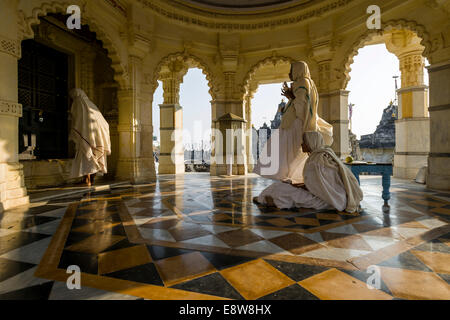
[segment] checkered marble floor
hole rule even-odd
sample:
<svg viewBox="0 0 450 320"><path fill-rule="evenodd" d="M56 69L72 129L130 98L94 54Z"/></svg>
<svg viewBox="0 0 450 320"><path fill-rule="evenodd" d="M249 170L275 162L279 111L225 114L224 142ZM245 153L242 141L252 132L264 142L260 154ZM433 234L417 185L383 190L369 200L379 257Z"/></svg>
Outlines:
<svg viewBox="0 0 450 320"><path fill-rule="evenodd" d="M353 215L335 211L317 211L308 209L288 210L269 209L252 204L252 199L272 182L255 176L230 178L212 177L206 174L187 174L183 176L160 176L157 183L137 186L121 185L108 190L58 199L8 211L0 215L0 299L378 299L450 299L450 193L427 191L423 186L399 180L392 181L389 215L382 212L381 181L375 177L362 177L362 185L364 193L363 212ZM82 290L69 290L66 285L68 266L80 266ZM382 279L378 289L369 289L366 283L376 267Z"/></svg>

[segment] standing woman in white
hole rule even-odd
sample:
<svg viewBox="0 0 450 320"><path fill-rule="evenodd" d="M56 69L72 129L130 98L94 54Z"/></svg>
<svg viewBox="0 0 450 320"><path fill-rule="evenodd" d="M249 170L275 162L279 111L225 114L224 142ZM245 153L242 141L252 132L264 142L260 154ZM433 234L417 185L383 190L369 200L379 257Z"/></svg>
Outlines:
<svg viewBox="0 0 450 320"><path fill-rule="evenodd" d="M254 172L266 178L286 182L292 184L300 184L304 182L303 173L303 169L308 155L302 151L303 134L307 131L314 131L321 132L326 145L331 145L333 141L333 127L317 115L319 97L318 92L315 84L311 77L308 65L304 62L296 62L292 64L289 76L293 82L290 88L285 83L283 91L283 95L287 97L289 101L283 111L281 123L279 131L279 141L273 141L272 147L272 136L274 140L278 136L273 134L267 142L255 167ZM276 150L270 150L274 148L278 148L278 157Z"/></svg>
<svg viewBox="0 0 450 320"><path fill-rule="evenodd" d="M87 185L90 186L93 182L95 174L100 173L107 174L107 156L111 154L111 143L110 138L109 125L102 115L100 111L92 101L91 102L83 90L79 89L74 89L70 91L70 95L73 100L71 111L72 119L72 126L69 138L76 144L76 155L72 165L71 178L75 178L84 177Z"/></svg>

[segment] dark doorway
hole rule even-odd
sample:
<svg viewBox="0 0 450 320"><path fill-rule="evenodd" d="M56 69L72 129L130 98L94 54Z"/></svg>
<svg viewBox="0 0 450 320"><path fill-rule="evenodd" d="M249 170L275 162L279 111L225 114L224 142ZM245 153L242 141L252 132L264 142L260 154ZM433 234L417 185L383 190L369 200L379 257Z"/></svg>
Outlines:
<svg viewBox="0 0 450 320"><path fill-rule="evenodd" d="M62 159L68 157L68 110L69 106L68 95L68 77L69 59L68 55L32 40L22 41L22 57L19 63L18 77L19 101L23 107L23 116L19 122L19 152L26 150L24 138L28 140L28 146L32 143L31 136L36 135L36 143L35 156L39 159Z"/></svg>

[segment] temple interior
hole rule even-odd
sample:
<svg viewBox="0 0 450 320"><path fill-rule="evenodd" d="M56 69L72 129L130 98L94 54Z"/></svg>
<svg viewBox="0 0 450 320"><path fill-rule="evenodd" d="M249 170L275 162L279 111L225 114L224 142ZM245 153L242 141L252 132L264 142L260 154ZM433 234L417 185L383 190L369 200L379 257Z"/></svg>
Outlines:
<svg viewBox="0 0 450 320"><path fill-rule="evenodd" d="M450 0L322 0L256 1L184 0L55 0L1 0L0 5L0 300L48 299L53 300L217 300L341 300L450 299ZM398 58L400 76L393 159L384 175L360 175L360 182L364 195L361 211L352 214L335 210L292 209L281 210L256 204L252 199L273 182L253 173L252 138L248 135L227 136L227 130L252 131L252 100L260 85L289 81L291 62L307 61L319 93L318 115L333 126L333 150L342 160L351 154L347 89L353 60L360 48L381 43ZM97 106L110 126L111 149L107 173L91 187L82 186L70 176L76 150L69 138L71 127L69 90L80 87ZM211 101L211 159L209 173L186 172L183 144L183 108L180 104L180 86L189 69L200 68L207 79ZM153 109L154 92L161 84L164 102L158 106L160 147L155 165ZM81 290L68 290L68 269L76 265L81 273ZM80 7L80 28L68 28L69 6ZM380 28L370 28L368 8L376 4L380 10ZM413 182L420 170L426 177L425 185ZM423 70L428 69L427 86Z"/></svg>

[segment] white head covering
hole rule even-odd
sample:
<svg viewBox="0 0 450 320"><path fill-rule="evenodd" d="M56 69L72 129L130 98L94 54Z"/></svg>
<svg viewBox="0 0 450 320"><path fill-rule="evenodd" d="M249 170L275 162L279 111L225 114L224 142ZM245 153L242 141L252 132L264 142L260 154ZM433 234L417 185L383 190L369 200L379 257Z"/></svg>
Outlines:
<svg viewBox="0 0 450 320"><path fill-rule="evenodd" d="M331 148L325 145L321 132L312 131L304 133L304 140L311 150L311 154L306 162L304 170L305 184L309 191L318 197L330 204L334 202L333 196L334 188L330 181L332 180L324 174L324 167L332 168L338 170L341 179L347 195L347 202L345 211L352 213L358 210L358 207L363 198L363 193L356 178L350 170L344 165Z"/></svg>
<svg viewBox="0 0 450 320"><path fill-rule="evenodd" d="M298 101L294 100L294 103L308 104L307 108L301 108L305 112L300 115L296 115L302 119L304 125L303 130L306 131L318 131L322 133L324 137L324 141L326 145L331 145L333 142L333 129L332 125L323 120L318 114L319 95L315 83L312 79L309 67L307 63L303 61L293 62L291 66L291 71L293 83L292 88L293 92L296 97L305 96L304 93L306 91L307 101ZM282 119L282 128L289 128L293 121L293 115L287 115L288 119Z"/></svg>
<svg viewBox="0 0 450 320"><path fill-rule="evenodd" d="M75 142L76 146L77 154L75 161L81 163L74 163L71 176L74 178L98 172L107 173L107 169L106 156L111 154L111 146L109 129L109 125L102 115L100 111L94 103L90 100L82 89L72 89L69 93L73 101L71 109L72 121L72 126L70 135L70 139Z"/></svg>
<svg viewBox="0 0 450 320"><path fill-rule="evenodd" d="M73 88L75 89L70 90L69 94L72 99L74 99L78 97L83 98L88 98L86 94L83 90L78 88Z"/></svg>
<svg viewBox="0 0 450 320"><path fill-rule="evenodd" d="M292 63L291 68L292 73L293 81L299 81L305 78L311 79L311 76L309 68L306 62L302 61L298 61L300 62L296 62Z"/></svg>

